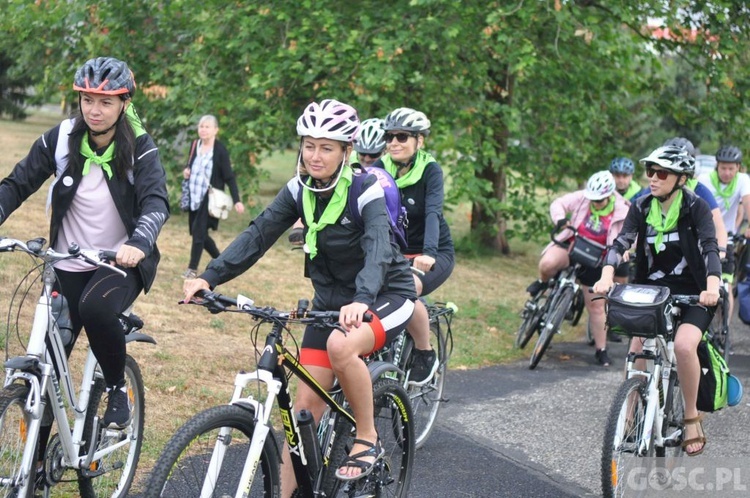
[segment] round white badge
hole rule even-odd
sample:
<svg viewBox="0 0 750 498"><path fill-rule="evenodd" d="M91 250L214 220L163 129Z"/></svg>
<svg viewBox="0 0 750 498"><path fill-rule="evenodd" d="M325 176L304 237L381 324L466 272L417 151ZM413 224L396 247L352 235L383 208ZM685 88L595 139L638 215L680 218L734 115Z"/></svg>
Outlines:
<svg viewBox="0 0 750 498"><path fill-rule="evenodd" d="M303 246L303 250L306 254L310 254L310 250L308 245L305 243Z"/></svg>
<svg viewBox="0 0 750 498"><path fill-rule="evenodd" d="M68 187L72 186L74 182L72 177L68 176L64 176L66 177L63 177L62 182L64 186Z"/></svg>
<svg viewBox="0 0 750 498"><path fill-rule="evenodd" d="M663 242L661 245L660 243L659 250L660 252L665 250L666 248L666 246Z"/></svg>

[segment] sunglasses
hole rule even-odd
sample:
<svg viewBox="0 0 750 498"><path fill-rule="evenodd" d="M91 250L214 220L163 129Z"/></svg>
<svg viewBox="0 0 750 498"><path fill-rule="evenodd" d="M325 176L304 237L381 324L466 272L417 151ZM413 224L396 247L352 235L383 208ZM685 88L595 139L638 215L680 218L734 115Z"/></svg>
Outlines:
<svg viewBox="0 0 750 498"><path fill-rule="evenodd" d="M670 172L666 170L656 170L651 168L647 168L646 170L646 174L648 178L652 178L655 173L659 180L666 180L671 173L672 172Z"/></svg>
<svg viewBox="0 0 750 498"><path fill-rule="evenodd" d="M399 143L406 143L410 137L415 137L418 135L411 133L402 132L398 133L385 133L384 139L386 143L391 143L395 137Z"/></svg>
<svg viewBox="0 0 750 498"><path fill-rule="evenodd" d="M373 159L377 159L381 157L382 153L376 153L372 154L368 153L358 153L359 156Z"/></svg>

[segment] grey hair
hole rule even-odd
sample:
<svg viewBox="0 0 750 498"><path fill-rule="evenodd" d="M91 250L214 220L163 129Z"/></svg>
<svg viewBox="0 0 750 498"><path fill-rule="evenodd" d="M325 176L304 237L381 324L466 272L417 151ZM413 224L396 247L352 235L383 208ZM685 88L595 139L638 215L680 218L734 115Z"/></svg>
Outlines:
<svg viewBox="0 0 750 498"><path fill-rule="evenodd" d="M198 125L202 124L205 121L211 121L218 129L218 122L217 118L213 115L207 114L208 115L203 115L199 120Z"/></svg>

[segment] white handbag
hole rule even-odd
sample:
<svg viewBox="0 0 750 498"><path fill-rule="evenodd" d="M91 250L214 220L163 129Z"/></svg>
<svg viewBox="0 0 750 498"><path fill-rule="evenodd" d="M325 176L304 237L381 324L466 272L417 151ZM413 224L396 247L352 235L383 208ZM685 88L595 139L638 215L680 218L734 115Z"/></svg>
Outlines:
<svg viewBox="0 0 750 498"><path fill-rule="evenodd" d="M230 195L226 194L223 190L216 189L210 186L209 185L208 194L208 211L210 216L222 220L226 219L233 206L233 201Z"/></svg>

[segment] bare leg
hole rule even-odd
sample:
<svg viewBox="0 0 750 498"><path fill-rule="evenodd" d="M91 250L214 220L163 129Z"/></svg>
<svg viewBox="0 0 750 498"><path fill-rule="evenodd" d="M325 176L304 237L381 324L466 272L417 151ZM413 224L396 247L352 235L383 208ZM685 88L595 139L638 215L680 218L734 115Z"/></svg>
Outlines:
<svg viewBox="0 0 750 498"><path fill-rule="evenodd" d="M297 411L305 409L311 412L316 422L319 422L325 409L326 405L306 384L299 381L294 406ZM293 467L291 464L289 448L287 444L283 444L281 472L281 494L282 498L290 498L297 485ZM333 370L319 366L305 365L305 367L323 388L329 389L333 384Z"/></svg>
<svg viewBox="0 0 750 498"><path fill-rule="evenodd" d="M696 352L703 333L692 324L683 323L678 329L675 340L675 353L677 360L677 369L685 405L685 411L684 415L686 419L697 417L699 413L696 406L698 387L700 376L700 364ZM690 439L698 436L697 427L689 424L686 428L685 439ZM689 454L701 450L701 444L692 444L685 448Z"/></svg>
<svg viewBox="0 0 750 498"><path fill-rule="evenodd" d="M605 325L606 317L604 303L603 299L593 300L597 296L588 292L588 288L584 288L583 293L586 307L589 314L589 322L596 349L605 349L607 344Z"/></svg>
<svg viewBox="0 0 750 498"><path fill-rule="evenodd" d="M561 270L569 266L570 262L567 250L553 245L546 250L540 259L538 267L539 271L539 277L544 283L553 277Z"/></svg>
<svg viewBox="0 0 750 498"><path fill-rule="evenodd" d="M371 442L376 444L378 437L374 423L374 414L372 384L367 367L360 357L372 351L375 344L374 334L368 324L363 323L359 328L352 328L347 335L335 330L328 339L327 348L334 372L353 411L356 421L356 438ZM361 469L354 467L341 467L340 473L350 477L356 477L361 473ZM351 455L359 453L370 448L356 443L350 453ZM376 457L363 457L364 462L373 462Z"/></svg>

